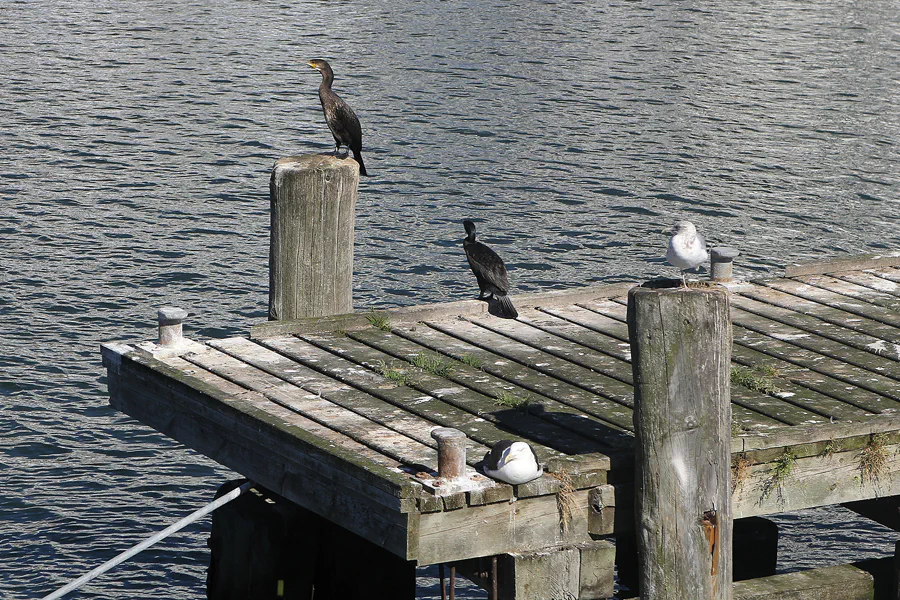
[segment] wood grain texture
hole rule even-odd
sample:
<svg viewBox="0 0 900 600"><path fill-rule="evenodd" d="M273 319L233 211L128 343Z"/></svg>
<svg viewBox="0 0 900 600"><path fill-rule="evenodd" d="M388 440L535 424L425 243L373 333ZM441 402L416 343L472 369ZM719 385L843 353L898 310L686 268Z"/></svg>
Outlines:
<svg viewBox="0 0 900 600"><path fill-rule="evenodd" d="M803 275L809 275L861 270L895 266L900 266L900 251L865 255L804 263L797 263L786 266L785 271L785 277L793 277Z"/></svg>
<svg viewBox="0 0 900 600"><path fill-rule="evenodd" d="M631 340L635 390L636 473L636 503L639 556L641 561L640 586L644 600L714 600L731 600L731 553L732 533L730 495L730 380L731 332L728 291L717 286L698 288L635 288L629 292L627 318Z"/></svg>
<svg viewBox="0 0 900 600"><path fill-rule="evenodd" d="M355 208L359 178L358 168L354 160L342 160L329 155L306 155L279 159L275 164L270 179L271 228L269 266L270 283L269 302L269 320L278 320L346 313L352 311L352 285Z"/></svg>

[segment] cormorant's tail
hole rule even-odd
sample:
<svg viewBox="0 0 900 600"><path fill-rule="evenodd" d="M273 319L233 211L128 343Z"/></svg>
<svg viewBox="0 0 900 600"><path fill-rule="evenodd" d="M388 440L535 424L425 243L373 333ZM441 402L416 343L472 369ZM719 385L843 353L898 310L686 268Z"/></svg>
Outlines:
<svg viewBox="0 0 900 600"><path fill-rule="evenodd" d="M514 319L518 317L518 313L511 300L507 295L496 295L499 304L499 308L502 315L507 318L512 318Z"/></svg>
<svg viewBox="0 0 900 600"><path fill-rule="evenodd" d="M360 175L364 176L368 176L361 154L361 152L354 152L353 154L354 158L359 164Z"/></svg>

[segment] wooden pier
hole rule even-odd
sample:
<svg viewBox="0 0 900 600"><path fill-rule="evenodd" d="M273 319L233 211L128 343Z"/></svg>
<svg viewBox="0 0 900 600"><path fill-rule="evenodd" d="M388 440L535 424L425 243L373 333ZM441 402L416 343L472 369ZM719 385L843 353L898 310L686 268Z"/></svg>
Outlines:
<svg viewBox="0 0 900 600"><path fill-rule="evenodd" d="M591 598L612 595L612 548L604 538L633 528L634 438L632 372L626 312L628 284L514 297L521 316L515 321L491 316L485 302L468 301L259 324L245 337L169 344L105 344L102 349L112 406L298 504L401 557L422 565L560 549L576 554L573 587ZM731 392L732 515L736 519L844 502L875 519L886 513L872 500L900 493L900 253L786 267L785 276L729 285L733 339ZM477 465L494 442L511 438L529 441L545 464L545 475L519 487L495 482L478 473ZM467 434L467 482L449 488L437 477L438 455L432 429L453 427Z"/></svg>

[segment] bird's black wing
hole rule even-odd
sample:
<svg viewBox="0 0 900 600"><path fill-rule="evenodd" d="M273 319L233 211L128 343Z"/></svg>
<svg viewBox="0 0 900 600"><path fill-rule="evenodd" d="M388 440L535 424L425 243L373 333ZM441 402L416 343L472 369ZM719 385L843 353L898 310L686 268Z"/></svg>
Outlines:
<svg viewBox="0 0 900 600"><path fill-rule="evenodd" d="M466 246L466 253L473 271L477 277L481 277L486 283L502 294L508 293L509 285L506 267L498 254L485 245L478 242Z"/></svg>

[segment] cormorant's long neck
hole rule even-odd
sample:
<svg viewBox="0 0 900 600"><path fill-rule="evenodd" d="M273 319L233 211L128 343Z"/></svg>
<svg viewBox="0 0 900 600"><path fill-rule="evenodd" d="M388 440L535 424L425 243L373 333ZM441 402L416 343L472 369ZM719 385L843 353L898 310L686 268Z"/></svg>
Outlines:
<svg viewBox="0 0 900 600"><path fill-rule="evenodd" d="M323 79L320 88L331 90L334 78L333 72L329 69L322 69L321 72Z"/></svg>

